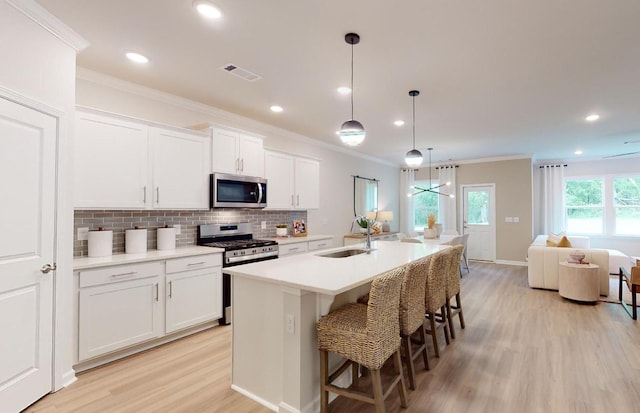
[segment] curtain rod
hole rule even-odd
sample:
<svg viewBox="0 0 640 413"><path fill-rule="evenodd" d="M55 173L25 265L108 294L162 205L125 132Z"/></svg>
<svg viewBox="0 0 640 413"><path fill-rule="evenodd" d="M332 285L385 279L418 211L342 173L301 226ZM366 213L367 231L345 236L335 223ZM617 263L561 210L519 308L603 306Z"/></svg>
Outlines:
<svg viewBox="0 0 640 413"><path fill-rule="evenodd" d="M373 181L378 182L379 180L374 178L370 178L364 177L357 175L351 175L352 177L357 178Z"/></svg>
<svg viewBox="0 0 640 413"><path fill-rule="evenodd" d="M440 169L457 168L460 166L458 165L442 165L444 166L439 166L435 167L436 170Z"/></svg>
<svg viewBox="0 0 640 413"><path fill-rule="evenodd" d="M552 164L550 165L540 165L539 168L545 168L562 167L567 167L567 164Z"/></svg>

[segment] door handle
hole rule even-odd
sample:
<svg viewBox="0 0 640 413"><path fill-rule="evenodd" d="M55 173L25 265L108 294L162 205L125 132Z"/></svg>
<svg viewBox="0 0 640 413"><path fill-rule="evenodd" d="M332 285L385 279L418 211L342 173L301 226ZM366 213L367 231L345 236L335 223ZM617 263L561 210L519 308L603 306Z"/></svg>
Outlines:
<svg viewBox="0 0 640 413"><path fill-rule="evenodd" d="M147 198L146 191L147 189L146 184L143 188L143 203L146 204L146 196Z"/></svg>
<svg viewBox="0 0 640 413"><path fill-rule="evenodd" d="M42 266L40 270L43 274L47 274L52 271L54 271L58 268L57 267L56 263L53 263L53 265L51 264L46 264Z"/></svg>
<svg viewBox="0 0 640 413"><path fill-rule="evenodd" d="M295 196L297 197L297 201L296 206L299 206L300 204L299 199L300 199L299 195Z"/></svg>
<svg viewBox="0 0 640 413"><path fill-rule="evenodd" d="M244 170L244 159L241 159L241 163L240 172L243 172Z"/></svg>
<svg viewBox="0 0 640 413"><path fill-rule="evenodd" d="M158 302L159 300L159 283L156 283L155 286L155 301Z"/></svg>
<svg viewBox="0 0 640 413"><path fill-rule="evenodd" d="M160 186L156 187L156 203L159 203L159 187Z"/></svg>
<svg viewBox="0 0 640 413"><path fill-rule="evenodd" d="M168 293L169 298L172 298L172 281L169 281L169 295Z"/></svg>

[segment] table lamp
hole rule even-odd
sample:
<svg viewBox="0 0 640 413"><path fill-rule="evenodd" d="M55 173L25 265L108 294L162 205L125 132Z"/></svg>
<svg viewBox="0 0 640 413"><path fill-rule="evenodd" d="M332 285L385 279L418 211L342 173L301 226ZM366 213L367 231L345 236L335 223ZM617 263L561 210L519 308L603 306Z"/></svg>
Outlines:
<svg viewBox="0 0 640 413"><path fill-rule="evenodd" d="M390 232L390 227L388 222L393 220L393 212L391 211L378 211L377 219L381 221L383 221L382 228L382 232Z"/></svg>

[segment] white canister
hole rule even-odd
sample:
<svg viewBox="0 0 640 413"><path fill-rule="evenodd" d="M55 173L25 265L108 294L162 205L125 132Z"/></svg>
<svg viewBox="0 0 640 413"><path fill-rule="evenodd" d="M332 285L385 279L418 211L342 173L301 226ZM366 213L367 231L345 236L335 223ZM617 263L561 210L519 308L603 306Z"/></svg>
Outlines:
<svg viewBox="0 0 640 413"><path fill-rule="evenodd" d="M113 231L93 230L88 232L88 257L97 257L112 256Z"/></svg>
<svg viewBox="0 0 640 413"><path fill-rule="evenodd" d="M176 229L174 228L164 227L166 228L157 228L157 250L171 250L175 249L176 243Z"/></svg>
<svg viewBox="0 0 640 413"><path fill-rule="evenodd" d="M125 231L125 252L129 254L139 253L143 253L147 251L147 229L130 229Z"/></svg>

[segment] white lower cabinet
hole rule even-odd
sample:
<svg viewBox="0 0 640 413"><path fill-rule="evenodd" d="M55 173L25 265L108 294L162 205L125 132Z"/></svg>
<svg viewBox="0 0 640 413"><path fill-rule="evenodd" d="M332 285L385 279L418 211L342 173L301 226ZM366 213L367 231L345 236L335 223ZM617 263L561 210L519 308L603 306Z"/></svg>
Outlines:
<svg viewBox="0 0 640 413"><path fill-rule="evenodd" d="M299 241L291 241L279 243L279 256L283 256L330 248L333 246L333 238L329 236L318 239Z"/></svg>
<svg viewBox="0 0 640 413"><path fill-rule="evenodd" d="M84 360L158 337L163 333L162 319L161 289L162 267L161 262L135 265L110 267L106 269L80 271L78 343L78 357L80 361Z"/></svg>
<svg viewBox="0 0 640 413"><path fill-rule="evenodd" d="M217 320L222 317L222 258L220 253L179 258L154 260L142 263L117 265L76 271L78 292L77 312L78 316L78 363L100 356L111 357L110 353L145 342L161 341L165 336L184 330L189 333L188 327L196 328L200 324Z"/></svg>
<svg viewBox="0 0 640 413"><path fill-rule="evenodd" d="M222 280L221 261L218 256L212 257L197 257L167 261L165 285L166 314L165 321L165 332L169 333L204 322L218 319L222 317Z"/></svg>

